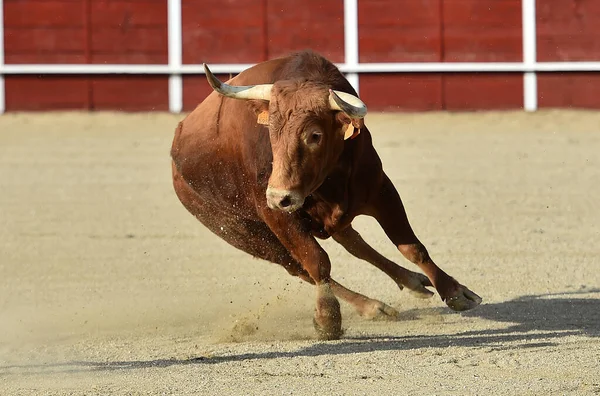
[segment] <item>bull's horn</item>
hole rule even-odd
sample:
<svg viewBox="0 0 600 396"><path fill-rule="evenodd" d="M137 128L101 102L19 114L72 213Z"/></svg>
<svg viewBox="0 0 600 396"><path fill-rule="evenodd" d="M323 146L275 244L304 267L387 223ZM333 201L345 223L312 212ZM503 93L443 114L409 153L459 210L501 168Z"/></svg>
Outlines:
<svg viewBox="0 0 600 396"><path fill-rule="evenodd" d="M367 107L360 99L353 95L343 92L339 91L335 91L330 89L329 103L332 110L338 110L343 112L352 118L364 118L367 113Z"/></svg>
<svg viewBox="0 0 600 396"><path fill-rule="evenodd" d="M237 99L242 99L246 100L253 99L257 99L269 101L270 99L272 84L265 84L246 86L234 86L226 84L222 82L212 74L207 65L203 64L204 69L208 82L215 91L225 96Z"/></svg>

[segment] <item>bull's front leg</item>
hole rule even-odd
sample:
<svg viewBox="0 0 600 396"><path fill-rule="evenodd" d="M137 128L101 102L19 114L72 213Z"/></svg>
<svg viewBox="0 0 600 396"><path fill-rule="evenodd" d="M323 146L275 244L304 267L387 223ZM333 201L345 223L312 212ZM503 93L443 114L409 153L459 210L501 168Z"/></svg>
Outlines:
<svg viewBox="0 0 600 396"><path fill-rule="evenodd" d="M434 294L425 287L432 286L429 279L425 276L419 273L414 272L400 266L388 259L369 245L351 225L333 235L334 240L342 245L349 253L358 258L367 261L385 273L398 285L401 290L406 287L416 296L422 298L426 298L430 297Z"/></svg>
<svg viewBox="0 0 600 396"><path fill-rule="evenodd" d="M333 285L330 274L331 266L328 255L309 232L303 228L295 215L265 208L263 212L263 217L266 223L294 259L300 263L314 282L317 290L316 307L314 319L314 325L320 338L330 340L339 338L342 334L340 305L332 290Z"/></svg>
<svg viewBox="0 0 600 396"><path fill-rule="evenodd" d="M453 310L462 311L471 309L480 304L482 300L478 295L459 283L436 265L429 255L428 251L415 235L409 223L403 204L397 191L388 177L384 175L383 181L379 191L374 196L369 209L369 214L373 215L382 227L386 234L403 255L407 259L420 267L430 280L444 302Z"/></svg>

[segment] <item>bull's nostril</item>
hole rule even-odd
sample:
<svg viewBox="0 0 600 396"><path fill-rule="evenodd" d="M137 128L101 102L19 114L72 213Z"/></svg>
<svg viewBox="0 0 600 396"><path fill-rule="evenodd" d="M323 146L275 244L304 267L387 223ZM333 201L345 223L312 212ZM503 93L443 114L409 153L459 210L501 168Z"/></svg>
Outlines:
<svg viewBox="0 0 600 396"><path fill-rule="evenodd" d="M291 197L288 195L287 195L279 202L280 207L285 208L291 205L292 201L291 202Z"/></svg>

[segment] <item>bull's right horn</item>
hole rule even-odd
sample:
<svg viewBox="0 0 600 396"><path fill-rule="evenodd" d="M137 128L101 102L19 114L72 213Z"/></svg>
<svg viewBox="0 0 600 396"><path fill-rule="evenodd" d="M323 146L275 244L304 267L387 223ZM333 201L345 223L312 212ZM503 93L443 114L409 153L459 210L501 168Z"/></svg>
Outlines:
<svg viewBox="0 0 600 396"><path fill-rule="evenodd" d="M204 69L208 82L215 91L223 95L231 98L247 100L256 99L269 101L273 84L265 84L246 86L234 86L223 83L213 75L206 64L203 64Z"/></svg>
<svg viewBox="0 0 600 396"><path fill-rule="evenodd" d="M357 97L353 95L343 92L330 89L329 103L332 110L338 110L343 112L352 118L360 119L365 117L367 113L367 108L365 104Z"/></svg>

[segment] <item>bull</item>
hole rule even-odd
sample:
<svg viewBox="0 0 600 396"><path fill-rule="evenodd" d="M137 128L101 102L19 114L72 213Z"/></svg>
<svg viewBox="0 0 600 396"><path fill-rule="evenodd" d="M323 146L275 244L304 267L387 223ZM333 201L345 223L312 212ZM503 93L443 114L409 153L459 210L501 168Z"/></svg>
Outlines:
<svg viewBox="0 0 600 396"><path fill-rule="evenodd" d="M382 167L382 163L372 143L372 137L364 121L367 109L350 84L333 63L313 51L303 51L254 65L223 84L204 64L205 73L213 92L177 125L171 149L173 183L176 194L186 209L211 231L231 245L251 255L283 266L288 273L316 286L316 306L313 323L320 339L338 339L342 333L342 320L338 298L348 302L365 318L396 317L398 311L384 303L348 289L332 278L330 257L316 240L331 237L353 255L372 264L390 277L401 289L406 288L419 297L432 297L432 286L447 305L455 311L469 310L480 304L481 298L438 267L411 228L399 194ZM352 226L353 219L360 215L372 216L404 257L421 269L424 275L399 266L372 248Z"/></svg>

